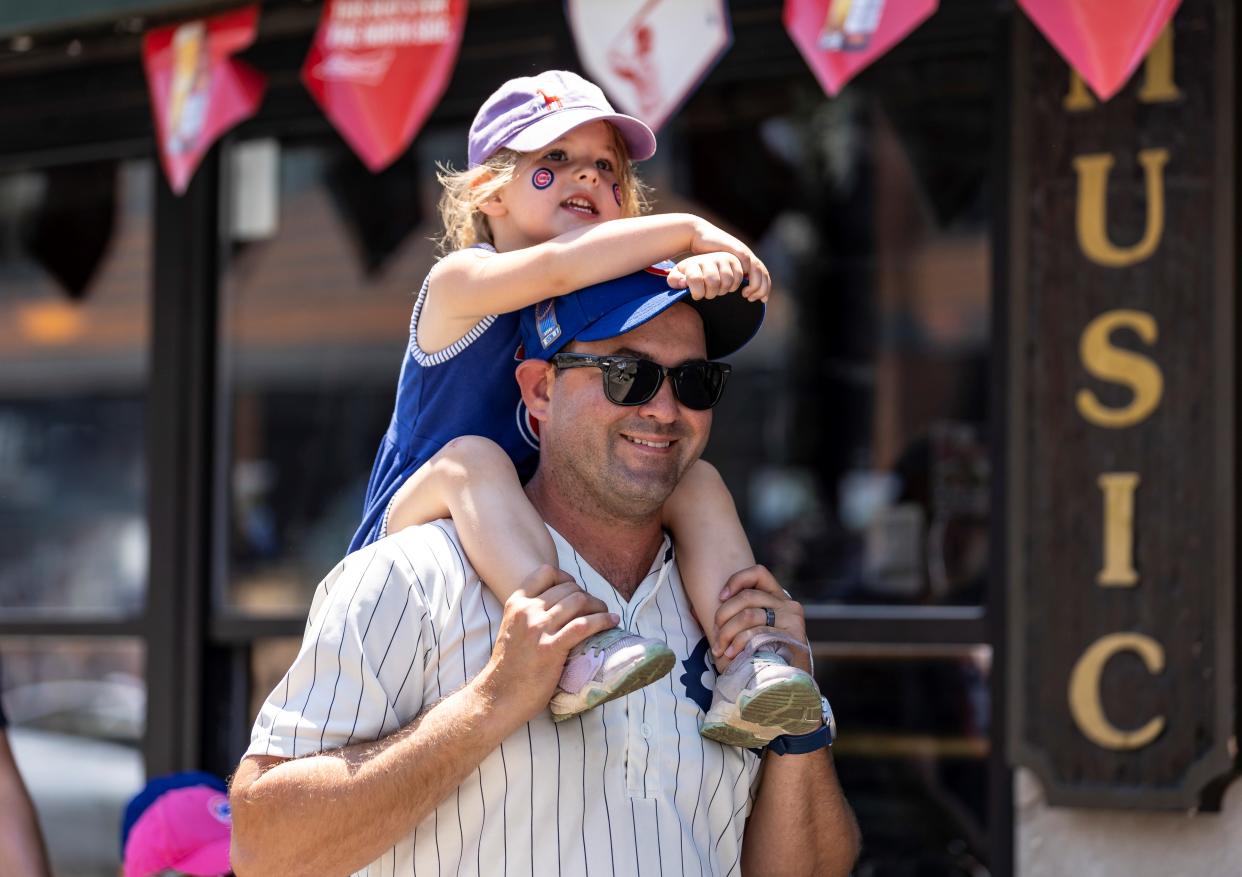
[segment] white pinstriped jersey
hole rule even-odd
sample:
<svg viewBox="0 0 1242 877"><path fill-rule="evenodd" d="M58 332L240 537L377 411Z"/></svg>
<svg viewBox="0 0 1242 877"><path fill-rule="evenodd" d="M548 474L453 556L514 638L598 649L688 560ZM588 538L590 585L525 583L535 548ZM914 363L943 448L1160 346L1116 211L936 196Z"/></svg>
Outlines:
<svg viewBox="0 0 1242 877"><path fill-rule="evenodd" d="M678 658L671 674L660 681L558 725L544 712L510 736L408 836L358 874L366 877L544 875L738 875L742 835L758 781L760 760L754 753L701 738L697 730L714 680L705 640L684 593L668 538L635 595L627 602L554 530L560 565L622 618L623 628L666 641ZM386 736L479 673L490 656L502 614L501 604L483 587L464 556L451 522L445 520L395 533L346 558L317 588L300 654L260 710L247 754L295 756Z"/></svg>

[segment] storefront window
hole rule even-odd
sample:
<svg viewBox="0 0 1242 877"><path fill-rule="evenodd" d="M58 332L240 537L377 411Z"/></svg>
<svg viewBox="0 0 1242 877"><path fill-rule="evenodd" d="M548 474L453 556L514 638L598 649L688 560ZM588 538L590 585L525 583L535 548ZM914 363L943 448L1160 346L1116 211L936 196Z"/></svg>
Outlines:
<svg viewBox="0 0 1242 877"><path fill-rule="evenodd" d="M373 458L390 416L414 298L434 259L436 229L434 159L444 152L444 140L428 132L420 137L418 150L382 174L372 175L342 144L260 146L269 156L255 164L234 161L224 196L252 199L243 228L231 228L230 256L224 272L221 347L223 414L226 432L220 480L226 494L226 566L222 603L251 615L303 614L317 582L340 560L361 517L363 497ZM264 226L253 219L265 211L252 202L263 187L270 187L272 220Z"/></svg>
<svg viewBox="0 0 1242 877"><path fill-rule="evenodd" d="M114 877L119 859L119 831L125 804L145 783L141 748L146 715L145 651L139 640L66 637L57 639L13 637L0 640L0 695L10 722L8 735L17 763L34 802L55 873L87 877Z"/></svg>
<svg viewBox="0 0 1242 877"><path fill-rule="evenodd" d="M817 655L817 679L844 725L834 751L834 761L862 829L865 847L855 873L875 875L925 874L940 877L976 877L987 872L988 809L987 805L990 708L987 688L991 662L990 649L982 646L956 650L920 650L916 647L873 649L848 655L840 651Z"/></svg>
<svg viewBox="0 0 1242 877"><path fill-rule="evenodd" d="M147 584L146 478L144 464L144 423L150 305L152 168L147 162L101 162L0 176L0 531L0 609L7 613L54 612L131 615L141 611Z"/></svg>
<svg viewBox="0 0 1242 877"><path fill-rule="evenodd" d="M990 163L993 159L991 20L942 22L934 19L835 99L826 98L809 73L780 83L745 80L696 94L678 120L672 148L681 155L651 173L661 209L682 209L712 218L752 242L773 273L774 291L765 329L741 355L715 423L708 457L722 469L742 509L757 555L805 602L889 604L982 604L987 568L990 471L987 436L991 306ZM947 38L980 46L974 54L940 47Z"/></svg>

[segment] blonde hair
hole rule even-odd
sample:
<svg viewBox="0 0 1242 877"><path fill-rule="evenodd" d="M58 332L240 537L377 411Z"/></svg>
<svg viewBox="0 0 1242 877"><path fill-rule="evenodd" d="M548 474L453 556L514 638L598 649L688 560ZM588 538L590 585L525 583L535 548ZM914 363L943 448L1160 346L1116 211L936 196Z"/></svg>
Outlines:
<svg viewBox="0 0 1242 877"><path fill-rule="evenodd" d="M444 230L438 241L441 252L448 253L484 242L494 243L487 216L478 209L514 180L518 164L524 154L503 147L478 166L457 171L447 164L437 164L437 178L443 188L438 207ZM609 124L618 157L617 177L621 192L621 209L624 217L638 216L649 210L648 188L639 178L619 130Z"/></svg>

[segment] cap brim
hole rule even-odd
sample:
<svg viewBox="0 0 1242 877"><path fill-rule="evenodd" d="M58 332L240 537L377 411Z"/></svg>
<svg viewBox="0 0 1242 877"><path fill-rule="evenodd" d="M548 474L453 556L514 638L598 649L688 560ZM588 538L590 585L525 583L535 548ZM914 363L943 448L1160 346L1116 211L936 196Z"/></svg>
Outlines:
<svg viewBox="0 0 1242 877"><path fill-rule="evenodd" d="M198 877L218 877L229 874L231 870L229 854L229 838L225 836L204 846L172 865L174 870Z"/></svg>
<svg viewBox="0 0 1242 877"><path fill-rule="evenodd" d="M530 152L543 148L557 140L576 127L595 121L607 121L617 128L630 154L629 158L634 161L641 161L652 157L656 150L656 137L646 124L635 118L624 114L610 113L591 107L571 107L547 115L530 124L507 142L505 146L519 152Z"/></svg>
<svg viewBox="0 0 1242 877"><path fill-rule="evenodd" d="M753 338L761 326L766 312L766 305L761 302L752 302L735 293L710 299L695 300L690 297L690 290L671 290L630 301L604 314L575 336L578 341L598 341L622 335L650 321L676 303L683 301L696 309L704 323L706 354L708 359L719 359L730 355L740 349Z"/></svg>

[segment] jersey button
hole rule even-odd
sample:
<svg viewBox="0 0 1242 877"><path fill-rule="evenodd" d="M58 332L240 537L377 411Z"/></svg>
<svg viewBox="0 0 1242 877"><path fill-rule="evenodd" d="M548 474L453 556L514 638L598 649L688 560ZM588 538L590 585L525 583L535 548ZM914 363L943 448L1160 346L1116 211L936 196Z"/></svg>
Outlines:
<svg viewBox="0 0 1242 877"><path fill-rule="evenodd" d="M645 739L649 739L652 735L653 731L650 725L646 723L642 723L639 728L641 736Z"/></svg>

